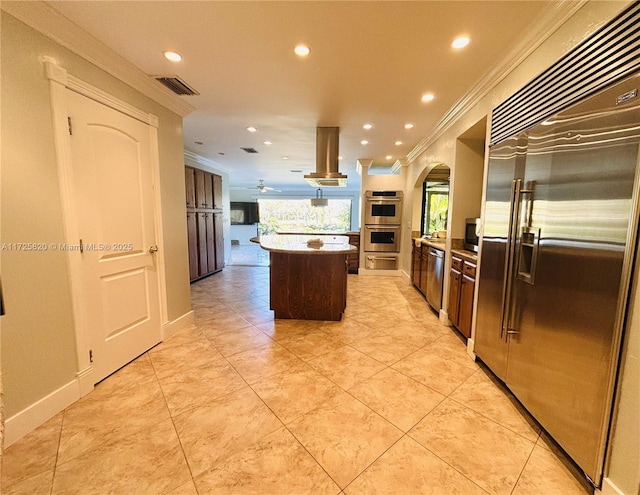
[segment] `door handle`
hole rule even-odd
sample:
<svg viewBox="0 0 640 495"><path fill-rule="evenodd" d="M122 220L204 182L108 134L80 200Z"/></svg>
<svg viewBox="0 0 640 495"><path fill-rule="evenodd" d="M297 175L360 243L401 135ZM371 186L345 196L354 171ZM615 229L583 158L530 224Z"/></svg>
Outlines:
<svg viewBox="0 0 640 495"><path fill-rule="evenodd" d="M521 186L521 179L513 179L512 184L510 198L509 224L507 236L503 281L502 305L501 314L500 337L503 341L508 341L508 333L509 327L512 284L512 278L511 273L513 269L513 258L515 254L515 248L514 233L517 229L517 217L519 214L519 201Z"/></svg>
<svg viewBox="0 0 640 495"><path fill-rule="evenodd" d="M157 245L153 245L149 247L149 253L151 253L152 254L157 252L158 251L158 247Z"/></svg>

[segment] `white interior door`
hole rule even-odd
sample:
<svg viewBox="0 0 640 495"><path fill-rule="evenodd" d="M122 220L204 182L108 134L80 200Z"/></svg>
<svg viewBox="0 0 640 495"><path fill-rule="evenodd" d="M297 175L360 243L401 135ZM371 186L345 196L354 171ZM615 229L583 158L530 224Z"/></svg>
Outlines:
<svg viewBox="0 0 640 495"><path fill-rule="evenodd" d="M93 383L98 382L150 348L161 340L161 326L157 263L154 251L156 244L152 175L152 151L151 126L67 89L67 106L70 118L71 178L74 215L77 221L78 241L77 255L81 257L82 319L93 362Z"/></svg>

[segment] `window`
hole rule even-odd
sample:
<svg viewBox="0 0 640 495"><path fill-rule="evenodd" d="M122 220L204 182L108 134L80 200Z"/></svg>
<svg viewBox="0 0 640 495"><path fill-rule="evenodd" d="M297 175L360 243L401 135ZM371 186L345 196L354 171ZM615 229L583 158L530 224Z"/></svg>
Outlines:
<svg viewBox="0 0 640 495"><path fill-rule="evenodd" d="M328 199L328 207L312 207L308 199L293 200L289 199L263 199L258 199L260 216L258 231L259 235L273 234L279 232L348 232L351 228L351 199Z"/></svg>
<svg viewBox="0 0 640 495"><path fill-rule="evenodd" d="M446 230L447 226L448 204L449 186L448 182L434 182L426 180L423 185L423 211L422 218L421 235L429 234L441 230Z"/></svg>

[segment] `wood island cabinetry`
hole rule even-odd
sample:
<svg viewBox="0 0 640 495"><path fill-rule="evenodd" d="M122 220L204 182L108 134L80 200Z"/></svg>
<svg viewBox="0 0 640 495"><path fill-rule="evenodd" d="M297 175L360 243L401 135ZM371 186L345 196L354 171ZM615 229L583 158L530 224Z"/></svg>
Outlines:
<svg viewBox="0 0 640 495"><path fill-rule="evenodd" d="M471 328L473 312L473 302L475 286L476 264L455 255L452 256L452 264L450 274L449 297L448 317L455 327L467 338L471 338Z"/></svg>
<svg viewBox="0 0 640 495"><path fill-rule="evenodd" d="M260 246L270 252L270 306L276 319L291 319L337 321L341 319L346 306L348 256L354 252L356 248L348 243L348 236L325 236L324 244L311 247L306 243L314 237L310 235L266 235L260 237Z"/></svg>
<svg viewBox="0 0 640 495"><path fill-rule="evenodd" d="M221 270L224 266L224 253L222 203L222 177L202 170L186 166L185 171L188 242L190 281L193 281Z"/></svg>
<svg viewBox="0 0 640 495"><path fill-rule="evenodd" d="M356 247L357 250L348 254L347 262L348 264L348 273L357 274L359 269L360 243L360 232L356 231L351 231L346 234L349 239L349 244Z"/></svg>

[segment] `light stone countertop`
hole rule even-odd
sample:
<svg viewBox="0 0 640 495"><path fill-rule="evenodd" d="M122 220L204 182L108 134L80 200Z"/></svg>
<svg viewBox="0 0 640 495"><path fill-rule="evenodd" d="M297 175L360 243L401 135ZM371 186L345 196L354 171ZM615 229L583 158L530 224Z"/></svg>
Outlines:
<svg viewBox="0 0 640 495"><path fill-rule="evenodd" d="M310 254L314 255L333 254L347 254L357 250L357 248L349 244L349 237L338 235L333 236L321 235L291 235L293 234L279 235L272 235L260 236L259 241L261 247L266 250L272 252L298 254ZM307 245L307 240L320 239L324 242L322 246L313 247Z"/></svg>
<svg viewBox="0 0 640 495"><path fill-rule="evenodd" d="M443 251L446 250L446 239L444 238L429 239L419 238L413 238L414 242L416 246L419 246L420 244L435 248Z"/></svg>
<svg viewBox="0 0 640 495"><path fill-rule="evenodd" d="M452 255L460 257L472 263L477 263L478 258L477 253L474 252L469 250L463 249L452 249L451 251Z"/></svg>

